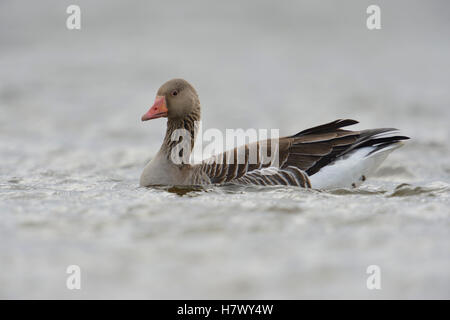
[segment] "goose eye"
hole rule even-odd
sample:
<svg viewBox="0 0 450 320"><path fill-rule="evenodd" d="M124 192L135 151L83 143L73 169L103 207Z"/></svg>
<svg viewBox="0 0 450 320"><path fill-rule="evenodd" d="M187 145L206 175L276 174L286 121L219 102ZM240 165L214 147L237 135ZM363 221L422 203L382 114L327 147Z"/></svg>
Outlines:
<svg viewBox="0 0 450 320"><path fill-rule="evenodd" d="M173 90L175 91L172 91L171 95L173 96L177 96L178 95L178 91L177 90Z"/></svg>

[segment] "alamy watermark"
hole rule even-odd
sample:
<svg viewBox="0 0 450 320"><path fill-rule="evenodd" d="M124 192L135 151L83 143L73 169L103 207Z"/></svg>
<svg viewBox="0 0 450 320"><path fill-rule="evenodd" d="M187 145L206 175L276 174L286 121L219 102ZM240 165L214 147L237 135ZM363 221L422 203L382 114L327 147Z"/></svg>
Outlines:
<svg viewBox="0 0 450 320"><path fill-rule="evenodd" d="M376 289L377 290L381 290L381 268L377 265L369 265L366 270L366 274L370 274L367 279L366 281L366 285L367 289L372 290Z"/></svg>
<svg viewBox="0 0 450 320"><path fill-rule="evenodd" d="M66 8L66 13L70 15L66 18L66 25L67 29L72 30L81 30L81 10L80 6L72 4ZM377 30L381 29L381 10L379 6L374 4L367 7L366 12L369 15L366 20L366 27L370 30Z"/></svg>
<svg viewBox="0 0 450 320"><path fill-rule="evenodd" d="M80 30L81 28L81 8L77 5L69 5L66 10L66 13L70 15L66 18L66 25L67 29L72 30Z"/></svg>
<svg viewBox="0 0 450 320"><path fill-rule="evenodd" d="M170 159L175 164L196 163L206 161L218 164L259 164L265 167L278 167L279 163L279 129L259 129L251 128L246 130L240 129L225 129L225 136L222 131L213 128L203 131L201 121L196 121L194 127L196 139L193 150L192 148L194 136L191 131L183 128L174 130L171 135L170 141L173 145L170 151Z"/></svg>
<svg viewBox="0 0 450 320"><path fill-rule="evenodd" d="M72 290L77 289L75 290L80 290L81 288L81 268L77 265L69 265L66 270L66 273L70 275L66 278L66 285L67 289Z"/></svg>
<svg viewBox="0 0 450 320"><path fill-rule="evenodd" d="M366 25L369 30L377 30L381 29L381 10L379 6L377 5L371 5L367 7L366 12L366 13L370 15L368 16L366 21Z"/></svg>

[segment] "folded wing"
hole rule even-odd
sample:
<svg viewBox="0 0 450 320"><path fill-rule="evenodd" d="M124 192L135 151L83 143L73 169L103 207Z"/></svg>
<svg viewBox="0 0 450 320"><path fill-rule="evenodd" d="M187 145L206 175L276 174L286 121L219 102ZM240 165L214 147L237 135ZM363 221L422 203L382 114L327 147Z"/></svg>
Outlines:
<svg viewBox="0 0 450 320"><path fill-rule="evenodd" d="M305 187L311 187L309 177L313 175L329 164L359 148L373 146L375 151L402 140L408 139L408 137L392 135L394 128L385 128L357 131L344 130L343 127L359 123L350 119L340 119L332 122L302 131L295 135L274 140L264 140L238 147L212 157L199 164L198 168L203 179L208 178L210 183L219 184L228 182L232 183L264 185L289 185Z"/></svg>

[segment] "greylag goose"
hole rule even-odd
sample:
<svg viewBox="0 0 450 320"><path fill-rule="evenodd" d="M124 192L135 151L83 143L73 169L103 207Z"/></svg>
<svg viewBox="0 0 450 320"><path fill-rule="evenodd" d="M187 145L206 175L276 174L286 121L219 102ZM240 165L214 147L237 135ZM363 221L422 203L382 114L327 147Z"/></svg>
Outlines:
<svg viewBox="0 0 450 320"><path fill-rule="evenodd" d="M401 146L403 141L410 138L393 134L397 129L385 128L355 131L341 129L359 122L349 119L341 119L305 130L294 135L277 139L276 148L278 161L267 161L265 154L272 154L272 138L237 147L195 164L189 161L190 152L184 152L178 147L184 140L192 150L196 136L196 124L200 119L200 102L197 92L191 84L182 79L173 79L163 84L158 90L154 104L142 117L142 121L167 117L167 128L164 140L160 149L156 155L145 167L140 179L140 186L163 185L200 185L229 183L259 185L286 185L317 189L350 188L359 186L381 163L391 151ZM179 130L188 134L183 136L175 134ZM174 158L174 154L181 158Z"/></svg>

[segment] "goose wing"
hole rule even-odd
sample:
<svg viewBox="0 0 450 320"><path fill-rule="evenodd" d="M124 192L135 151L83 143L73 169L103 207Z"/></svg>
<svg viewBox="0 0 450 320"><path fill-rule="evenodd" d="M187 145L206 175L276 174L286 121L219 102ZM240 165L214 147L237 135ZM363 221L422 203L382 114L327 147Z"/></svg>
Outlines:
<svg viewBox="0 0 450 320"><path fill-rule="evenodd" d="M367 146L391 144L409 138L402 136L388 136L382 135L397 130L392 128L386 128L358 131L343 130L342 128L359 122L349 119L340 119L329 123L304 130L292 136L269 140L260 141L235 148L211 157L199 165L199 169L203 175L208 177L210 183L219 184L230 182L235 183L263 185L291 185L305 187L311 187L309 176L314 175L322 168L355 149Z"/></svg>

